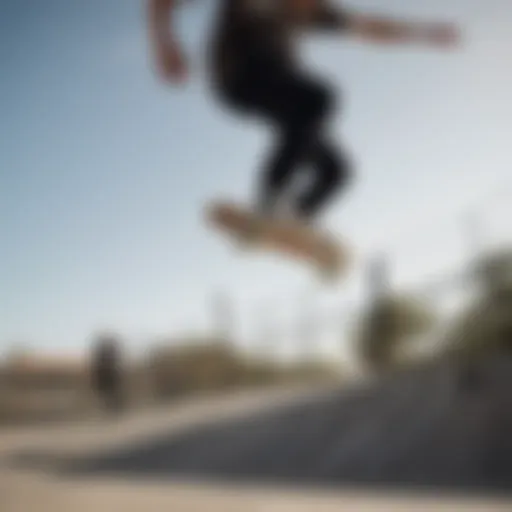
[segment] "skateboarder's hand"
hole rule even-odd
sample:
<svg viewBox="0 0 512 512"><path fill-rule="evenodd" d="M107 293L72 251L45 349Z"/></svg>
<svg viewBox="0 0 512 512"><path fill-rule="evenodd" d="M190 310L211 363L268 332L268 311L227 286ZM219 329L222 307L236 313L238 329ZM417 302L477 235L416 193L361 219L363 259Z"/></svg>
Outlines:
<svg viewBox="0 0 512 512"><path fill-rule="evenodd" d="M174 83L184 82L187 78L188 72L186 61L180 49L177 45L169 45L162 48L160 48L157 57L157 62L159 73L164 80Z"/></svg>
<svg viewBox="0 0 512 512"><path fill-rule="evenodd" d="M460 40L460 33L457 27L448 23L433 23L427 25L425 28L425 34L427 42L435 46L446 48L456 47Z"/></svg>

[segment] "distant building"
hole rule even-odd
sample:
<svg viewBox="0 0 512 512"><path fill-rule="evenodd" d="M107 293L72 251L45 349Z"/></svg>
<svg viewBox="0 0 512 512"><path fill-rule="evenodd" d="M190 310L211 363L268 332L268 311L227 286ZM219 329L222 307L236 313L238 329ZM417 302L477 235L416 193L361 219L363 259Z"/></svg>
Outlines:
<svg viewBox="0 0 512 512"><path fill-rule="evenodd" d="M49 374L67 376L75 376L84 374L88 369L88 361L83 357L57 356L52 356L34 353L18 355L6 359L5 364L5 369L10 372L28 375L38 375Z"/></svg>

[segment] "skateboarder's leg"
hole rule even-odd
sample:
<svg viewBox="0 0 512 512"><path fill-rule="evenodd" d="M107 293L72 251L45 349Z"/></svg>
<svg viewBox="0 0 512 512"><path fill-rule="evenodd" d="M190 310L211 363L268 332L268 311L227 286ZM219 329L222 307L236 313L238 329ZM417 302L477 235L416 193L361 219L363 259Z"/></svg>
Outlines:
<svg viewBox="0 0 512 512"><path fill-rule="evenodd" d="M266 106L266 113L274 122L277 128L277 143L262 171L259 194L259 203L263 210L271 211L277 200L281 197L304 164L308 163L311 159L322 167L325 183L330 182L332 177L338 173L336 167L328 149L319 146L317 142L322 126L331 110L331 98L328 90L315 82L299 76L288 76L276 83ZM309 208L309 202L316 203L316 198L305 200L305 208ZM319 193L315 192L314 197Z"/></svg>
<svg viewBox="0 0 512 512"><path fill-rule="evenodd" d="M315 214L320 205L324 205L331 193L342 180L345 173L343 159L336 156L335 150L323 142L323 127L333 109L334 94L326 85L293 70L276 69L270 65L263 69L259 68L233 84L223 92L224 98L230 106L238 110L249 112L271 123L274 130L276 139L274 148L266 159L261 171L256 200L258 209L264 213L272 214L276 203L280 200L304 165L313 166L317 173L312 188L299 201L300 212L307 214Z"/></svg>
<svg viewBox="0 0 512 512"><path fill-rule="evenodd" d="M307 163L313 167L311 174L311 183L308 187L297 199L296 203L297 213L302 217L309 219L316 218L327 205L334 195L346 189L351 176L350 162L348 156L340 149L323 139L314 144Z"/></svg>

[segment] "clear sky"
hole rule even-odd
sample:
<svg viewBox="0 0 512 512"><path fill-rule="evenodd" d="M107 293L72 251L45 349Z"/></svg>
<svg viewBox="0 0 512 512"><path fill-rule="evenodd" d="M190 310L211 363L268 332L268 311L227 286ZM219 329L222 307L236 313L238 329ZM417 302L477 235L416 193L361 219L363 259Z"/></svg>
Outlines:
<svg viewBox="0 0 512 512"><path fill-rule="evenodd" d="M192 65L193 80L186 88L170 89L155 79L148 57L142 0L3 0L0 4L0 302L0 350L20 342L46 349L81 349L96 328L110 327L134 339L207 325L210 293L222 289L237 299L241 314L247 317L257 301L285 309L310 286L311 276L300 266L268 257L236 258L224 241L203 226L200 210L209 198L220 196L244 199L249 197L259 158L270 141L262 126L229 116L211 100L202 68L204 47L217 1L198 0L180 14L180 27ZM366 260L375 248L389 249L397 258L397 279L421 278L431 268L448 266L461 256L460 213L483 201L492 215L495 195L511 182L512 72L510 67L512 6L508 0L432 0L424 3L405 0L353 0L347 4L384 12L458 20L465 30L465 46L454 53L440 54L415 48L377 49L348 42L337 36L310 39L304 46L304 57L314 68L336 82L345 103L333 129L351 150L358 165L358 179L349 194L332 208L325 223L347 238L358 251L358 263ZM355 297L362 291L359 264L347 284L331 291L318 292L318 300L334 306ZM502 215L495 215L502 232L507 230Z"/></svg>

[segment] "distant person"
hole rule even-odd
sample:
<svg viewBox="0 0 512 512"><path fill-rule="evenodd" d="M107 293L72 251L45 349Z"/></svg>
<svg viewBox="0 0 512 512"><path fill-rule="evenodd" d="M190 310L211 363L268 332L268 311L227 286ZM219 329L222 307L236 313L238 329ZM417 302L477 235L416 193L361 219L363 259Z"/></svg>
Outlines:
<svg viewBox="0 0 512 512"><path fill-rule="evenodd" d="M451 24L430 22L410 22L360 13L354 10L331 7L323 0L220 0L220 12L212 43L211 59L212 83L220 101L237 112L256 115L272 124L275 129L273 148L263 164L259 189L255 196L256 213L275 216L277 203L290 189L297 174L304 164L314 171L312 182L293 199L293 210L298 219L307 222L315 220L338 191L346 189L352 173L350 158L343 148L341 141L331 140L325 126L335 107L335 93L328 84L314 77L300 66L295 53L298 32L320 31L349 36L375 43L415 43L444 48L452 47L457 41L457 32ZM161 75L170 82L179 83L187 79L187 62L172 23L174 10L187 1L165 0L149 0L149 30L154 56ZM379 76L375 76L374 85L378 88ZM205 173L217 171L213 169L203 169Z"/></svg>
<svg viewBox="0 0 512 512"><path fill-rule="evenodd" d="M122 385L121 348L118 341L112 336L103 336L98 341L94 349L92 365L93 383L95 389L102 403L109 412L119 412L123 407Z"/></svg>

